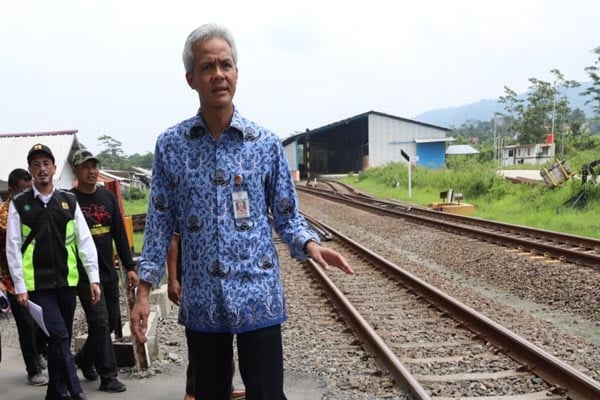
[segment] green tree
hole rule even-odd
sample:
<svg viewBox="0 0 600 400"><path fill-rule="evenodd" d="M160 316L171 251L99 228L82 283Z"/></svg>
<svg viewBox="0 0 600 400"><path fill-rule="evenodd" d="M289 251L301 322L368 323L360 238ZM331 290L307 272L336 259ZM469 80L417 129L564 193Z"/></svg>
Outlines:
<svg viewBox="0 0 600 400"><path fill-rule="evenodd" d="M575 139L581 139L583 135L587 133L587 130L585 129L586 119L585 113L578 107L570 112L567 118L568 122L570 135Z"/></svg>
<svg viewBox="0 0 600 400"><path fill-rule="evenodd" d="M554 76L554 82L550 83L536 78L530 78L530 86L525 100L519 99L514 91L505 86L506 95L500 97L499 102L505 103L505 109L512 117L511 130L520 132L519 143L533 143L544 142L546 134L554 131L564 132L569 129L567 125L567 117L570 111L569 102L564 89L580 86L578 82L571 80L566 80L563 74L557 69L552 69L551 72Z"/></svg>
<svg viewBox="0 0 600 400"><path fill-rule="evenodd" d="M103 168L115 170L126 169L128 168L127 158L122 148L122 142L119 141L108 135L104 135L97 138L102 145L103 149L97 156L100 161Z"/></svg>
<svg viewBox="0 0 600 400"><path fill-rule="evenodd" d="M517 93L506 86L504 86L505 96L500 96L499 101L500 103L504 104L504 108L506 112L509 117L509 121L507 127L506 125L506 130L511 133L519 130L519 125L522 118L523 113L524 109L524 100L517 97Z"/></svg>
<svg viewBox="0 0 600 400"><path fill-rule="evenodd" d="M591 51L596 54L597 58L593 65L589 66L584 69L592 80L592 85L580 94L583 96L591 96L591 99L586 100L585 104L592 104L592 109L596 118L600 118L600 46Z"/></svg>
<svg viewBox="0 0 600 400"><path fill-rule="evenodd" d="M491 138L492 131L491 124L487 121L482 121L470 119L463 123L460 127L453 129L453 135L456 136L456 144L477 143L477 142L481 143ZM477 138L477 141L473 141L473 138Z"/></svg>
<svg viewBox="0 0 600 400"><path fill-rule="evenodd" d="M128 162L130 166L134 166L147 169L151 169L152 167L154 156L152 152L148 152L143 155L136 153L128 157Z"/></svg>
<svg viewBox="0 0 600 400"><path fill-rule="evenodd" d="M527 96L527 103L523 110L522 117L519 123L519 130L521 134L518 141L524 144L531 143L537 143L544 140L545 135L551 131L551 122L553 106L553 101L555 93L554 89L550 83L534 78L529 79L531 84Z"/></svg>
<svg viewBox="0 0 600 400"><path fill-rule="evenodd" d="M518 132L522 132L523 128L522 122L525 108L525 103L524 99L518 97L516 92L506 86L504 86L505 95L499 97L499 103L504 104L505 114L495 114L491 122L492 125L496 127L495 132L495 138L498 142L493 144L493 147L500 151L496 146L501 147L505 145L514 143L518 137ZM496 152L496 157L499 155Z"/></svg>
<svg viewBox="0 0 600 400"><path fill-rule="evenodd" d="M570 129L569 124L569 115L572 111L570 107L568 98L566 94L562 89L568 89L580 86L579 82L572 80L566 80L563 74L557 69L550 70L555 77L553 86L554 92L554 105L553 109L554 125L554 130L557 131L563 130L564 131Z"/></svg>

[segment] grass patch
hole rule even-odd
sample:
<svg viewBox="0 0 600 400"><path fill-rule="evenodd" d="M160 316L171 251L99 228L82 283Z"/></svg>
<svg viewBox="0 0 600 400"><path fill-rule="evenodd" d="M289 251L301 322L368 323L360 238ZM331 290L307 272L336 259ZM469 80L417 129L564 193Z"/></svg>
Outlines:
<svg viewBox="0 0 600 400"><path fill-rule="evenodd" d="M134 254L138 256L141 252L143 245L144 236L144 232L135 232L134 235Z"/></svg>
<svg viewBox="0 0 600 400"><path fill-rule="evenodd" d="M129 216L139 214L145 214L147 211L148 201L145 197L145 199L127 200L123 200L123 205L126 216Z"/></svg>
<svg viewBox="0 0 600 400"><path fill-rule="evenodd" d="M126 216L130 216L140 214L145 214L147 211L148 201L147 199L143 199L127 200L123 199L123 205L124 211ZM143 244L144 236L144 231L140 232L134 232L134 251L135 255L140 255Z"/></svg>
<svg viewBox="0 0 600 400"><path fill-rule="evenodd" d="M593 238L600 238L600 220L597 216L600 211L600 185L590 184L583 185L578 179L572 178L563 186L551 190L543 184L514 184L499 177L492 166L471 163L467 161L450 169L431 170L415 167L411 173L412 183L411 198L408 197L408 178L405 164L390 164L380 168L374 168L357 175L350 175L342 180L364 192L377 197L397 200L423 206L440 201L439 193L452 188L455 193L461 192L464 196L464 202L476 205L476 217ZM573 200L584 188L586 192L586 202L575 205Z"/></svg>

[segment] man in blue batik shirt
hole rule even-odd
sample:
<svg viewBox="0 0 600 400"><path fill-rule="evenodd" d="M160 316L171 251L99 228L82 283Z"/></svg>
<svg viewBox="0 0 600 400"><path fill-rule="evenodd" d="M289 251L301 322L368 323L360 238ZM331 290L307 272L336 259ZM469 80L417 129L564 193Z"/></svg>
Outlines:
<svg viewBox="0 0 600 400"><path fill-rule="evenodd" d="M320 246L317 234L310 229L299 212L297 195L280 139L270 131L241 116L233 104L238 75L236 47L230 31L209 23L194 30L187 38L183 54L187 83L199 93L200 109L197 115L168 129L160 135L156 143L151 192L147 216L144 244L138 267L140 282L136 303L131 315L132 329L137 339L144 343L150 309L148 299L151 286L159 283L165 271L166 254L176 225L180 227L183 260L181 299L179 321L185 327L191 354L196 361L196 398L204 400L227 399L231 389L233 335L237 335L239 369L246 388L247 400L285 400L283 389L283 363L280 324L286 320L284 295L279 273L279 264L268 213L272 212L275 230L290 247L291 256L299 260L310 257L327 270L331 264L348 273L353 272L344 257L332 249Z"/></svg>

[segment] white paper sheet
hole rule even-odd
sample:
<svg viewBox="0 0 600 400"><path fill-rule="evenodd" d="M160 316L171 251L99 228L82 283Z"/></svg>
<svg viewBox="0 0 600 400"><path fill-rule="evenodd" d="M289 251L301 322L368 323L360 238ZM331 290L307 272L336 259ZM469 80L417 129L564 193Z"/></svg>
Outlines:
<svg viewBox="0 0 600 400"><path fill-rule="evenodd" d="M43 312L42 308L38 304L34 303L30 300L28 300L28 308L31 315L35 321L46 335L47 336L49 336L49 333L45 325L43 318Z"/></svg>

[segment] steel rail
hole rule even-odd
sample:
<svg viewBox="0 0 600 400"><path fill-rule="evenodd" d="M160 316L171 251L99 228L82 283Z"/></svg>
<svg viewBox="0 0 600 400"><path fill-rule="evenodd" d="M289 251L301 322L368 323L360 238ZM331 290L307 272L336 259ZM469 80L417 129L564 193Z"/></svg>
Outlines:
<svg viewBox="0 0 600 400"><path fill-rule="evenodd" d="M460 224L434 216L440 212L435 212L433 217L422 215L412 212L412 208L408 206L396 205L389 202L382 206L363 202L357 202L343 195L335 195L320 191L303 189L299 191L303 191L352 206L364 208L372 211L383 212L418 223L455 233L470 236L482 240L502 245L516 247L525 251L529 251L535 254L540 254L577 264L581 264L593 267L600 268L600 253L593 251L561 247L553 243L545 242L540 242L533 240L535 232L549 232L529 228L529 237L518 237L507 235L507 231L495 230L490 230L477 226L470 226L466 221L472 218L462 219ZM489 221L489 227L496 223ZM383 202L374 199L378 204Z"/></svg>
<svg viewBox="0 0 600 400"><path fill-rule="evenodd" d="M376 332L372 326L366 321L347 298L335 285L317 263L309 259L310 270L315 277L328 294L330 299L341 314L359 337L367 351L386 367L397 384L403 384L417 400L432 400L432 398L405 366L402 363L381 337Z"/></svg>
<svg viewBox="0 0 600 400"><path fill-rule="evenodd" d="M542 229L529 227L521 225L511 224L498 221L493 221L475 217L442 212L419 206L412 206L411 212L426 215L431 215L442 219L484 227L490 229L507 232L511 234L521 235L556 243L561 244L575 246L600 253L600 240L593 238ZM395 203L391 201L371 198L350 194L345 194L344 197L361 202L365 202L369 201L373 202L377 201L379 205L406 208L406 204Z"/></svg>
<svg viewBox="0 0 600 400"><path fill-rule="evenodd" d="M600 253L600 240L593 238L542 229L490 220L475 217L456 214L446 213L420 206L412 205L391 200L378 199L371 196L360 195L347 193L338 193L347 200L354 200L360 203L376 204L382 207L396 207L402 209L410 208L412 213L421 214L427 216L434 216L435 218L484 227L490 229L507 232L511 234L527 236L537 239L541 239L559 244L579 247ZM325 191L308 187L308 191L317 193Z"/></svg>
<svg viewBox="0 0 600 400"><path fill-rule="evenodd" d="M523 365L525 369L540 377L550 384L567 391L569 398L576 400L600 400L600 383L594 380L485 316L387 260L354 241L321 221L320 225L324 227L346 246L382 268L387 273L393 276L417 294L427 300L459 322L467 328L500 349L504 353ZM305 214L306 218L310 221L315 219Z"/></svg>

